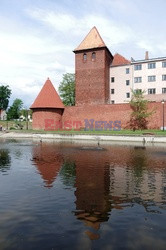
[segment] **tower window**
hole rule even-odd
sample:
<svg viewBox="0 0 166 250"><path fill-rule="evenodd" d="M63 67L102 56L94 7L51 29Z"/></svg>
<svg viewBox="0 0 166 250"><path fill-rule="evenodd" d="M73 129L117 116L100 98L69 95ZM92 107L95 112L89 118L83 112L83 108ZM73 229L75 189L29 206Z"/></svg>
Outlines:
<svg viewBox="0 0 166 250"><path fill-rule="evenodd" d="M85 52L83 55L83 60L86 61L87 59L87 54Z"/></svg>
<svg viewBox="0 0 166 250"><path fill-rule="evenodd" d="M96 53L94 51L92 54L92 60L95 60L96 58Z"/></svg>

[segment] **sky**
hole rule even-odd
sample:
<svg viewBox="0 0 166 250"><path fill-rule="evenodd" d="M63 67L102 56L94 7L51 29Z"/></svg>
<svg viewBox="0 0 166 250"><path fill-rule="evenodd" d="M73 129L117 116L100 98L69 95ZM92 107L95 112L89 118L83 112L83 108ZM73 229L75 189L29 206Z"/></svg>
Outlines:
<svg viewBox="0 0 166 250"><path fill-rule="evenodd" d="M75 60L73 51L82 41L92 27L96 26L105 43L113 55L118 52L129 60L132 56L135 60L140 59L144 59L145 51L149 51L150 58L161 57L166 56L166 31L165 33L166 21L165 14L166 4L166 0L74 0L0 0L0 85L9 85L12 91L12 95L10 101L10 106L15 98L19 98L23 100L25 108L29 108L47 79L49 77L58 92L58 87L63 78L63 74L68 73L74 73Z"/></svg>

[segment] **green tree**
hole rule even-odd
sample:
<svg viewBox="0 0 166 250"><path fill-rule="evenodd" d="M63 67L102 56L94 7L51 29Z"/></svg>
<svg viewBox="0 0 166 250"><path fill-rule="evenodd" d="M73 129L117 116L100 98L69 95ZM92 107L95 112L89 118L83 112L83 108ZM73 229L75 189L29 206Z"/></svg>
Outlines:
<svg viewBox="0 0 166 250"><path fill-rule="evenodd" d="M134 130L139 129L144 130L142 129L147 129L148 122L148 118L154 113L154 110L149 112L148 109L148 99L147 101L144 97L144 93L146 92L137 90L136 91L132 91L132 97L130 103L130 105L133 111L131 114L130 121L130 128L132 128Z"/></svg>
<svg viewBox="0 0 166 250"><path fill-rule="evenodd" d="M75 74L69 73L67 73L63 75L63 79L59 86L59 93L65 106L74 106L75 104Z"/></svg>
<svg viewBox="0 0 166 250"><path fill-rule="evenodd" d="M6 86L2 85L1 87L0 85L0 109L6 110L8 106L10 97L11 95L11 91L8 85Z"/></svg>
<svg viewBox="0 0 166 250"><path fill-rule="evenodd" d="M20 115L20 112L23 106L23 102L22 100L17 98L17 99L14 100L12 105L9 109L7 113L7 119L9 120L14 119L18 119Z"/></svg>

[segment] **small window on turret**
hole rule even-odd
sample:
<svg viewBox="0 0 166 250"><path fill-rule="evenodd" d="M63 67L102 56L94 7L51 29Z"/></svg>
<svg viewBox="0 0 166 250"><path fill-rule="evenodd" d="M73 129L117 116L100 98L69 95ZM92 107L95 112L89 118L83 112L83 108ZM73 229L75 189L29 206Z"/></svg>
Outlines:
<svg viewBox="0 0 166 250"><path fill-rule="evenodd" d="M96 58L96 53L94 51L92 54L92 60L95 60Z"/></svg>
<svg viewBox="0 0 166 250"><path fill-rule="evenodd" d="M85 52L83 55L83 60L86 61L87 59L87 54Z"/></svg>

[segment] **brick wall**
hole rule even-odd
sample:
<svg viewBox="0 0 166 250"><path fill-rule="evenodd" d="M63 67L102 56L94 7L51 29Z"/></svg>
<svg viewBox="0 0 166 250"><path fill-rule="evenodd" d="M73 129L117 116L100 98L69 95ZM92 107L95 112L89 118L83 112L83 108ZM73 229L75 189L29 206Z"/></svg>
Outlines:
<svg viewBox="0 0 166 250"><path fill-rule="evenodd" d="M32 117L33 121L32 124L32 128L36 130L55 130L56 122L59 124L61 124L62 119L63 109L48 109L44 108L46 109L35 109L34 108ZM46 128L48 127L49 129Z"/></svg>
<svg viewBox="0 0 166 250"><path fill-rule="evenodd" d="M85 127L85 118L91 125L91 119L95 121L107 121L107 123L112 120L112 128L116 127L115 126L115 121L121 121L121 128L127 128L129 125L130 115L132 111L129 104L110 104L106 105L91 105L75 106L71 106L65 107L65 110L59 109L37 109L33 111L33 129L56 130L62 127L68 129L76 128ZM149 110L155 110L155 112L149 119L148 128L153 129L158 129L163 126L163 107L161 102L155 102L149 104ZM166 103L165 105L165 128L166 126Z"/></svg>
<svg viewBox="0 0 166 250"><path fill-rule="evenodd" d="M109 72L110 64L112 59L106 48L100 48L102 49L97 49L78 52L76 52L75 57L76 80L76 106L84 105L89 104L103 104L108 103L109 99ZM96 58L92 60L92 53L95 52L96 54ZM85 52L87 57L84 61L83 56Z"/></svg>
<svg viewBox="0 0 166 250"><path fill-rule="evenodd" d="M89 119L87 120L93 119L96 121L105 121L109 122L110 121L114 122L117 121L121 121L121 125L123 129L124 128L128 127L128 123L130 119L130 115L132 111L129 104L111 104L107 105L88 105L80 106L66 107L63 114L62 121L63 125L65 121L71 121L72 125L73 125L75 121L80 121L82 125L82 127L85 127L85 119ZM158 129L162 126L163 122L163 118L162 113L163 115L162 105L159 101L158 103L150 103L149 106L149 110L155 110L155 113L149 118L149 122L148 127L151 129ZM166 103L165 105L165 127L166 125Z"/></svg>

